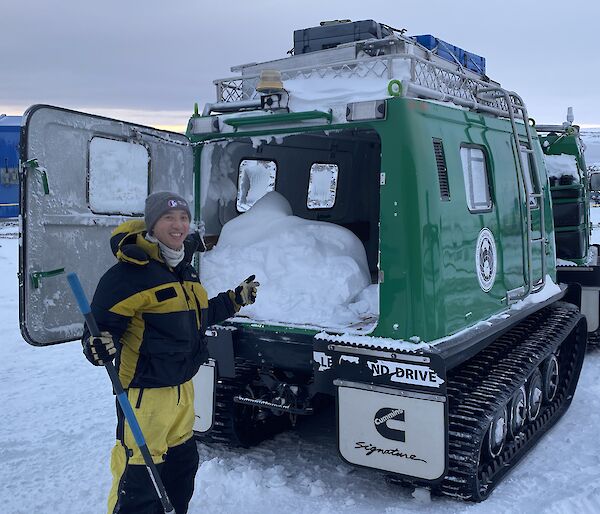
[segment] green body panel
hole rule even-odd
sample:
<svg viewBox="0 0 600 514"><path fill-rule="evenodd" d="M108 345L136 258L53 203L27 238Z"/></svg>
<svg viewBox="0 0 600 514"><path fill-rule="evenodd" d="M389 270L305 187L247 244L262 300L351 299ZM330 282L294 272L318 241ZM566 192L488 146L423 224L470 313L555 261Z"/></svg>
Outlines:
<svg viewBox="0 0 600 514"><path fill-rule="evenodd" d="M575 157L577 163L579 178L579 183L568 185L554 184L549 187L553 198L553 205L557 206L554 212L557 236L557 244L562 244L566 246L573 246L573 239L580 241L581 245L578 257L564 257L579 265L586 265L589 246L589 239L591 235L591 227L589 209L589 184L583 146L576 127L566 127L563 133L553 132L540 136L540 142L545 155L570 155ZM579 224L568 223L566 227L560 222L561 210L562 206L578 207L583 210L583 218ZM558 256L562 255L559 249Z"/></svg>
<svg viewBox="0 0 600 514"><path fill-rule="evenodd" d="M583 148L580 140L576 133L573 131L565 134L559 134L551 133L545 136L540 136L540 141L544 150L544 154L549 155L556 155L565 154L575 156L579 167L580 172L587 169L585 161ZM583 177L585 177L585 173L582 173Z"/></svg>
<svg viewBox="0 0 600 514"><path fill-rule="evenodd" d="M406 98L388 99L386 119L340 126L322 124L282 129L289 133L344 129L354 126L373 129L379 134L381 142L381 172L385 174L385 183L380 186L380 267L381 273L379 323L371 335L406 340L415 336L424 341L432 341L455 333L508 309L507 292L525 285L528 267L532 266L534 283L542 276L542 250L546 254L548 275L555 281L554 231L548 184L542 160L543 156L538 140L534 139L534 154L540 175L535 181L542 186L547 244L533 248L532 262L528 264L527 255L525 191L518 173L518 155L509 121L431 102ZM472 213L468 210L460 149L465 144L478 146L485 152L493 206L488 212ZM484 292L478 282L476 267L476 244L482 228L488 228L494 236L497 254L497 271L495 281L489 292ZM450 193L450 201L442 201L432 138L441 140L444 148ZM234 133L187 134L193 142L282 133L274 128L260 132L253 128L251 132L239 130ZM533 237L540 235L541 210L538 206L532 213ZM196 149L196 183L199 184L201 144ZM281 331L283 327L264 325L264 329ZM525 130L521 124L521 140L525 141Z"/></svg>
<svg viewBox="0 0 600 514"><path fill-rule="evenodd" d="M228 118L223 122L235 128L249 126L254 126L267 124L288 123L299 121L319 119L323 119L331 123L332 117L331 112L315 111L299 112L294 112L281 114L263 115L250 117L246 116L235 118Z"/></svg>
<svg viewBox="0 0 600 514"><path fill-rule="evenodd" d="M509 121L495 118L420 100L396 99L388 102L388 117L386 123L377 127L382 139L382 169L386 174L386 183L381 189L381 221L380 234L381 268L384 273L384 281L380 287L380 320L374 335L397 338L416 336L428 342L457 332L507 308L506 292L524 285L526 272L525 209L525 193L517 179L517 157ZM486 155L493 206L490 212L473 214L468 211L460 152L462 144L480 145ZM497 248L497 275L492 289L486 293L479 286L475 265L476 242L482 228L488 228L494 236ZM443 141L451 200L441 201L432 137ZM551 241L553 228L548 191L546 186L544 192L546 233ZM532 261L534 282L541 277L541 246L534 248ZM532 214L535 235L539 236L540 208ZM546 247L547 263L554 263L554 249L552 243ZM535 144L535 159L542 159L541 147ZM554 264L546 270L555 279ZM538 181L545 186L547 182L544 174Z"/></svg>

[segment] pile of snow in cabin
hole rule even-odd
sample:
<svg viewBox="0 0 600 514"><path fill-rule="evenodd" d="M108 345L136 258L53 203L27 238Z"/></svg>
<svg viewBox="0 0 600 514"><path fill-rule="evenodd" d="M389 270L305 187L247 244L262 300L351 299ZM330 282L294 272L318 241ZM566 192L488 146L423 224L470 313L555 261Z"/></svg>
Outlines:
<svg viewBox="0 0 600 514"><path fill-rule="evenodd" d="M576 158L572 155L562 154L557 155L545 155L544 157L549 179L557 179L557 185L562 184L567 185L575 183L579 183L580 179Z"/></svg>
<svg viewBox="0 0 600 514"><path fill-rule="evenodd" d="M256 321L333 328L346 328L353 324L376 318L378 314L378 285L371 285L366 255L362 243L351 231L331 223L303 219L293 215L289 202L278 192L272 191L256 202L248 211L225 224L221 232L218 244L210 251L203 254L201 266L201 279L210 296L234 287L248 276L254 275L261 284L255 304L242 308L240 314Z"/></svg>

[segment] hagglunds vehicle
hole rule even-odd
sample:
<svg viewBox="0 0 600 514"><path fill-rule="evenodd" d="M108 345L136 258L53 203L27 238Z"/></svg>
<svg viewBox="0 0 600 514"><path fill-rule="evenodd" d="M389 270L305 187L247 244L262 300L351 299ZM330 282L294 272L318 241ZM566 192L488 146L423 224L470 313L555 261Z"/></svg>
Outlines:
<svg viewBox="0 0 600 514"><path fill-rule="evenodd" d="M192 203L200 250L195 262L210 295L255 273L261 284L256 303L208 332L211 358L196 375L198 439L210 444L253 445L325 409L335 409L339 456L349 464L377 469L394 481L432 488L434 492L475 501L484 500L503 477L565 412L573 398L585 353L587 335L586 316L595 316L594 332L598 324L597 250L589 244L589 201L583 165L549 177L544 154L561 153L552 129L541 139L522 99L487 76L485 59L430 35L413 36L367 19L360 22L331 22L295 32L293 55L272 61L233 67L234 76L216 81L217 100L194 112L184 135L50 106L34 105L26 112L22 129L20 307L22 334L30 344L45 345L77 339L82 334L82 319L61 273L77 271L89 295L114 258L107 243L111 231L121 222L142 215L144 198L152 191L173 190Z"/></svg>

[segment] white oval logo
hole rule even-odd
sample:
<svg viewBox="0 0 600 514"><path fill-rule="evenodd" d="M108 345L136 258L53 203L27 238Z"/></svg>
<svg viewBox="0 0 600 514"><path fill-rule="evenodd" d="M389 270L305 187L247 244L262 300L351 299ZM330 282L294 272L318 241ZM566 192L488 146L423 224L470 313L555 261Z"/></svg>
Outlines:
<svg viewBox="0 0 600 514"><path fill-rule="evenodd" d="M476 246L476 252L475 256L477 276L481 289L485 292L489 292L493 286L495 281L497 266L497 257L495 241L493 234L489 229L483 228L479 234Z"/></svg>

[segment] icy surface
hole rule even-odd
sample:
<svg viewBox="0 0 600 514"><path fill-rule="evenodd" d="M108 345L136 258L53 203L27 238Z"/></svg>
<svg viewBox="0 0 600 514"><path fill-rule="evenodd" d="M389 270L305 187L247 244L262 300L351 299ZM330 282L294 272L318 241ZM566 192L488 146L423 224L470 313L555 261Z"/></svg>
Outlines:
<svg viewBox="0 0 600 514"><path fill-rule="evenodd" d="M263 197L248 211L225 224L216 247L202 255L201 278L210 296L233 287L252 274L261 283L256 303L241 310L240 314L256 321L293 323L318 327L339 328L377 316L378 310L377 286L372 287L364 247L358 238L345 228L330 223L306 220L293 215L288 201L274 190Z"/></svg>
<svg viewBox="0 0 600 514"><path fill-rule="evenodd" d="M335 343L348 343L355 344L367 347L378 348L383 348L405 352L411 352L422 349L427 349L430 345L424 342L420 342L419 338L414 338L416 341L409 341L397 340L389 338L367 336L352 334L347 334L333 335L325 332L322 332L315 335L315 338Z"/></svg>
<svg viewBox="0 0 600 514"><path fill-rule="evenodd" d="M600 447L597 440L597 427L600 423L600 352L587 353L579 386L569 411L484 503L475 505L438 497L429 498L426 490L416 490L386 484L378 472L351 467L337 457L334 417L330 414L308 419L295 431L283 434L250 450L234 450L198 445L201 464L196 480L196 491L189 510L189 514L278 514L292 510L297 514L410 514L512 514L517 511L524 514L589 514L600 512ZM0 292L0 318L4 338L0 347L0 388L6 415L0 427L0 496L3 500L2 511L11 514L51 513L56 514L104 514L110 479L108 460L114 437L114 398L105 372L88 364L77 342L43 348L30 347L22 339L18 329L17 239L0 239L0 275L4 279Z"/></svg>
<svg viewBox="0 0 600 514"><path fill-rule="evenodd" d="M545 155L544 158L549 177L559 178L565 176L573 177L576 184L580 181L576 158L571 155L561 154L559 155Z"/></svg>
<svg viewBox="0 0 600 514"><path fill-rule="evenodd" d="M517 511L524 514L592 514L600 511L600 448L596 429L600 422L600 352L589 352L572 406L565 416L503 482L485 503L475 505L438 497L429 498L426 490L413 490L387 484L377 472L352 467L341 462L337 454L334 418L332 414L307 419L296 431L283 434L250 450L234 450L198 445L201 464L196 479L196 491L189 510L189 514L280 514L292 510L296 514L512 514ZM109 454L113 443L115 422L114 399L105 371L87 364L78 342L42 348L31 347L22 340L18 327L17 256L17 239L0 239L0 274L4 279L0 292L0 317L4 338L0 347L0 389L5 410L4 422L0 426L0 494L3 512L10 514L50 513L55 514L98 514L106 512L106 499L110 485Z"/></svg>
<svg viewBox="0 0 600 514"><path fill-rule="evenodd" d="M577 264L575 262L562 259L556 259L556 265L559 266L577 266Z"/></svg>
<svg viewBox="0 0 600 514"><path fill-rule="evenodd" d="M247 211L259 199L269 192L274 191L277 169L276 162L269 160L245 159L240 162L239 171L237 201L237 209L242 212Z"/></svg>
<svg viewBox="0 0 600 514"><path fill-rule="evenodd" d="M511 306L511 310L520 310L533 304L542 302L548 299L554 295L560 293L561 289L552 279L549 275L546 275L544 287L538 293L531 294L524 299L517 302Z"/></svg>

